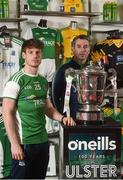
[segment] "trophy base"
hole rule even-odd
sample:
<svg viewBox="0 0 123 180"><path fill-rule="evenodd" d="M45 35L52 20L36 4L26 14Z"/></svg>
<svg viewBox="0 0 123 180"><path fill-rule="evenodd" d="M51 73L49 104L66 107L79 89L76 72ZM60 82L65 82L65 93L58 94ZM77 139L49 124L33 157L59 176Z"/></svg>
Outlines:
<svg viewBox="0 0 123 180"><path fill-rule="evenodd" d="M94 121L89 120L87 121L85 120L81 121L77 119L75 121L77 125L82 125L86 126L89 125L102 125L106 122L102 120Z"/></svg>
<svg viewBox="0 0 123 180"><path fill-rule="evenodd" d="M98 111L94 112L96 111L92 112L94 111L88 112L83 112L79 111L78 113L77 111L76 120L77 121L78 121L82 124L103 124L104 122L102 115L103 114L99 111Z"/></svg>

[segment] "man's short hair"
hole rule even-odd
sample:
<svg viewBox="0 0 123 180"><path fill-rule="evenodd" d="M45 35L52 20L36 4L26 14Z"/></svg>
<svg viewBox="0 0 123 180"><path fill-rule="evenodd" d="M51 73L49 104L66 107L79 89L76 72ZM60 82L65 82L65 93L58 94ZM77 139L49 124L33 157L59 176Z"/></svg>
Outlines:
<svg viewBox="0 0 123 180"><path fill-rule="evenodd" d="M74 39L73 39L71 44L73 48L75 46L76 40L80 39L89 41L89 39L87 35L77 35L79 36L75 36Z"/></svg>
<svg viewBox="0 0 123 180"><path fill-rule="evenodd" d="M27 39L29 40L25 40L22 46L22 52L25 52L27 48L32 49L30 48L35 48L43 50L44 44L42 41L35 39Z"/></svg>

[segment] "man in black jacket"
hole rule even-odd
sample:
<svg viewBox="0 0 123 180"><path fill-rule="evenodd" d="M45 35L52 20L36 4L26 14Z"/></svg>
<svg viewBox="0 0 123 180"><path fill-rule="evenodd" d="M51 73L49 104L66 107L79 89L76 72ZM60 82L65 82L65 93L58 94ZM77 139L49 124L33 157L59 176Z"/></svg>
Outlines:
<svg viewBox="0 0 123 180"><path fill-rule="evenodd" d="M57 71L54 77L52 91L52 98L55 106L59 112L63 113L64 105L64 101L66 88L66 84L65 73L68 68L72 68L77 70L84 68L88 63L88 56L90 52L90 47L88 37L84 35L80 35L78 36L77 36L73 39L72 44L73 58L67 63L61 66ZM71 88L69 105L70 109L70 116L74 118L72 119L76 119L76 112L78 108L77 94L75 88L72 86Z"/></svg>

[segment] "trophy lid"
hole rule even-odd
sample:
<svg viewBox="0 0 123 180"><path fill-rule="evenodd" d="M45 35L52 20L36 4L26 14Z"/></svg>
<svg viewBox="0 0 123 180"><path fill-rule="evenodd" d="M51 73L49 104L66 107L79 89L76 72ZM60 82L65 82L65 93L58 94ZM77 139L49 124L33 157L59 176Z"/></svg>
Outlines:
<svg viewBox="0 0 123 180"><path fill-rule="evenodd" d="M93 64L89 65L84 68L83 67L82 73L86 74L90 74L93 75L91 74L97 75L101 75L106 76L106 73L102 67L98 65L94 65Z"/></svg>

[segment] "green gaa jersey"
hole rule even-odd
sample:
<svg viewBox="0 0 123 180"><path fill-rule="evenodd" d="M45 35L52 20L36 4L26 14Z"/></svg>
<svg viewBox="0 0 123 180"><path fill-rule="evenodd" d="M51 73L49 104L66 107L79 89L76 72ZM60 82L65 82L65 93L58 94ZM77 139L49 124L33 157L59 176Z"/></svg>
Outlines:
<svg viewBox="0 0 123 180"><path fill-rule="evenodd" d="M3 178L8 177L10 175L11 165L12 160L11 159L10 145L9 142L5 129L2 118L0 118L0 179Z"/></svg>
<svg viewBox="0 0 123 180"><path fill-rule="evenodd" d="M48 8L48 4L49 0L27 0L27 2L29 6L29 10L45 10L45 12Z"/></svg>
<svg viewBox="0 0 123 180"><path fill-rule="evenodd" d="M34 75L26 74L23 69L16 73L10 78L5 87L3 97L11 98L16 100L17 102L17 108L16 115L18 123L19 132L20 138L22 144L36 144L45 142L48 140L48 136L45 127L46 120L45 119L45 104L46 100L48 97L48 83L46 79L42 76L38 74Z"/></svg>
<svg viewBox="0 0 123 180"><path fill-rule="evenodd" d="M51 28L45 27L35 27L37 28L28 29L24 36L25 39L28 39L33 38L38 39L42 41L43 41L44 45L43 54L43 59L49 58L54 59L55 59L55 48L56 36L57 30Z"/></svg>
<svg viewBox="0 0 123 180"><path fill-rule="evenodd" d="M38 27L30 29L28 29L23 37L26 39L34 38L40 40L44 43L43 54L43 59L39 67L39 73L45 77L48 81L49 82L51 82L56 69L55 62L55 57L56 53L55 48L56 35L57 31L54 29L46 27L39 27L38 25ZM23 67L24 63L24 61L22 58L20 61L20 68Z"/></svg>

